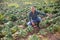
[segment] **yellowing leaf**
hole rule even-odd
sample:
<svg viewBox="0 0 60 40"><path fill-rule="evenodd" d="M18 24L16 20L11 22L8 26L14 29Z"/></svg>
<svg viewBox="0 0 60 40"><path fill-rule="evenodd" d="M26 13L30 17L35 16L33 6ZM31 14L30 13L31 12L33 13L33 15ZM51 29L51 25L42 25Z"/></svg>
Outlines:
<svg viewBox="0 0 60 40"><path fill-rule="evenodd" d="M24 2L24 4L32 4L32 2Z"/></svg>
<svg viewBox="0 0 60 40"><path fill-rule="evenodd" d="M17 8L20 6L16 3L11 3L7 5L10 6L8 7L15 6Z"/></svg>

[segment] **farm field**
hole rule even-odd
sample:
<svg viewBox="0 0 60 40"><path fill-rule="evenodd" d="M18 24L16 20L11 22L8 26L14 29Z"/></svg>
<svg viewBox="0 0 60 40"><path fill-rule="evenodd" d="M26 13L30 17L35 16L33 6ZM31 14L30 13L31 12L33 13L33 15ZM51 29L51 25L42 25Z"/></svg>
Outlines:
<svg viewBox="0 0 60 40"><path fill-rule="evenodd" d="M0 0L0 40L60 40L60 0ZM39 16L43 19L42 20L39 25L40 29L37 27L36 28L31 26L28 26L27 23L29 21L28 17L30 10L31 12L30 8L31 6L35 6L37 10L38 10L45 13L46 14L48 14L48 16L38 15Z"/></svg>

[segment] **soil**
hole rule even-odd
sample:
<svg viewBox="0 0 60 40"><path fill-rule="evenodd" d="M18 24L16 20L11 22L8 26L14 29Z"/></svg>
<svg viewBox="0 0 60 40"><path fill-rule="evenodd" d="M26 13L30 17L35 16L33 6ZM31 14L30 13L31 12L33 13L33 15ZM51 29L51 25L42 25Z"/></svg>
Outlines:
<svg viewBox="0 0 60 40"><path fill-rule="evenodd" d="M40 29L37 27L35 27L32 33L28 33L28 35L26 37L22 38L16 37L16 39L14 40L28 40L28 37L34 34L35 34L41 38L41 40L60 40L60 33L56 32L55 34L49 33L45 36L36 34L38 33Z"/></svg>

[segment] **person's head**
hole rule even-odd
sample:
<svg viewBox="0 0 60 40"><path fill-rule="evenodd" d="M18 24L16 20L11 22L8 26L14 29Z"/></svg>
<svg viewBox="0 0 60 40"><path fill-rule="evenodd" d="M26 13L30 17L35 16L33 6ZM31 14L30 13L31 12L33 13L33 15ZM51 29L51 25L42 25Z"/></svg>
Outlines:
<svg viewBox="0 0 60 40"><path fill-rule="evenodd" d="M32 12L35 12L36 8L35 10L35 6L32 6L31 9Z"/></svg>

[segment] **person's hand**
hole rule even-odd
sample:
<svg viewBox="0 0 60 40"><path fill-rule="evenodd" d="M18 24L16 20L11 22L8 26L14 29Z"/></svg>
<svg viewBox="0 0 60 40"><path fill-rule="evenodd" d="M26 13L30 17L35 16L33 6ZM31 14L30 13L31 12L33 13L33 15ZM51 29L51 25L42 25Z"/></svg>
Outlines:
<svg viewBox="0 0 60 40"><path fill-rule="evenodd" d="M49 17L52 17L52 14L47 13L46 15Z"/></svg>
<svg viewBox="0 0 60 40"><path fill-rule="evenodd" d="M41 19L44 20L46 20L46 18Z"/></svg>
<svg viewBox="0 0 60 40"><path fill-rule="evenodd" d="M46 15L49 16L48 12Z"/></svg>
<svg viewBox="0 0 60 40"><path fill-rule="evenodd" d="M35 25L34 21L33 23L32 21L32 25Z"/></svg>

